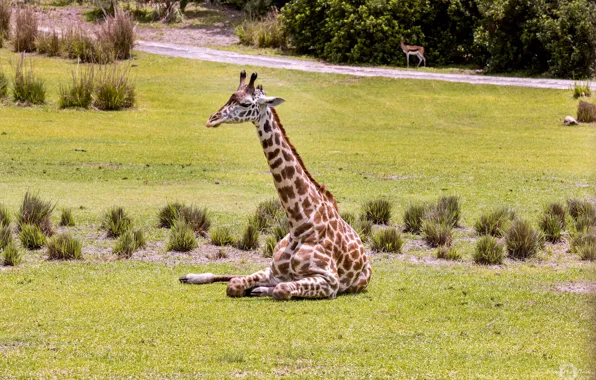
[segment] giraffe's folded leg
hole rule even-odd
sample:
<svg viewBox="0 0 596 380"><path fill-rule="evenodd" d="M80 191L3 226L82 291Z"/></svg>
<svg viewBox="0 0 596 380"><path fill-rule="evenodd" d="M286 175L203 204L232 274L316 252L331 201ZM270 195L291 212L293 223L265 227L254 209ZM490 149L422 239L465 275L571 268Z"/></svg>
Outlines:
<svg viewBox="0 0 596 380"><path fill-rule="evenodd" d="M289 300L292 298L308 298L312 299L323 298L336 298L339 285L337 278L329 276L329 278L317 277L307 277L296 281L279 283L274 289L272 296L274 299L280 301L285 300Z"/></svg>

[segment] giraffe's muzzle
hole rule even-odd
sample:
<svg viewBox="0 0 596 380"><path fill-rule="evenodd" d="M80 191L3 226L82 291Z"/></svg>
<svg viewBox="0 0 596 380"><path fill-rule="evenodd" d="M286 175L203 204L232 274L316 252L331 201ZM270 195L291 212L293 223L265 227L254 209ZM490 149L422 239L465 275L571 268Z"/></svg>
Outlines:
<svg viewBox="0 0 596 380"><path fill-rule="evenodd" d="M222 117L221 113L218 112L214 114L207 120L206 127L212 128L210 127L216 127L223 123L226 120Z"/></svg>

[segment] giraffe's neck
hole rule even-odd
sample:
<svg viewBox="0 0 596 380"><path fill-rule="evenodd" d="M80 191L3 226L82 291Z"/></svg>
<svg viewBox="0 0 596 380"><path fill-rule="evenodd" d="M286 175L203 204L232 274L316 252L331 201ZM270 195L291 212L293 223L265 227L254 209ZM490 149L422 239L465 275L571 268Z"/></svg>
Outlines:
<svg viewBox="0 0 596 380"><path fill-rule="evenodd" d="M280 121L274 109L267 109L266 113L255 123L264 153L269 165L281 203L287 214L290 226L290 230L299 236L301 227L306 225L319 205L326 201L326 190L312 179L299 156L287 138Z"/></svg>

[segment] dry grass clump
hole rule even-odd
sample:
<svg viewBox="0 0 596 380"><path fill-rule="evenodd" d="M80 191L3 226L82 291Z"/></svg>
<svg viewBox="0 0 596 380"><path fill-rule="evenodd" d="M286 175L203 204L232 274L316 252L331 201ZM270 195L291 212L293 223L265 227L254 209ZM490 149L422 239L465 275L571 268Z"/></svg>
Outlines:
<svg viewBox="0 0 596 380"><path fill-rule="evenodd" d="M95 88L93 100L93 106L100 110L119 110L133 107L135 103L136 91L135 85L129 78L129 68L120 68L116 64L108 67L104 67L99 70L96 76Z"/></svg>
<svg viewBox="0 0 596 380"><path fill-rule="evenodd" d="M242 250L252 250L258 248L259 244L259 239L260 233L256 222L251 218L248 223L240 239L236 243L236 247Z"/></svg>
<svg viewBox="0 0 596 380"><path fill-rule="evenodd" d="M15 13L15 31L13 41L13 47L15 52L31 52L35 51L35 43L38 33L38 22L37 17L32 7L23 7L25 8L18 7Z"/></svg>
<svg viewBox="0 0 596 380"><path fill-rule="evenodd" d="M400 253L403 245L403 241L401 237L401 234L397 228L391 227L392 228L380 229L373 233L370 240L371 246L371 250L379 252L385 252Z"/></svg>
<svg viewBox="0 0 596 380"><path fill-rule="evenodd" d="M277 11L272 11L263 18L259 20L252 20L248 19L236 28L235 33L239 38L241 44L262 48L287 48L287 43L286 38L281 20Z"/></svg>
<svg viewBox="0 0 596 380"><path fill-rule="evenodd" d="M527 220L517 219L512 222L511 226L504 235L506 248L509 256L515 259L523 260L535 256L542 247L543 245L544 237L541 232L535 230Z"/></svg>
<svg viewBox="0 0 596 380"><path fill-rule="evenodd" d="M169 251L186 252L190 251L198 246L198 244L193 227L188 223L181 219L176 220L171 228L170 234L170 238L167 246L167 250Z"/></svg>
<svg viewBox="0 0 596 380"><path fill-rule="evenodd" d="M121 207L113 207L108 210L105 213L102 220L102 226L106 231L108 237L113 238L118 237L124 233L131 228L132 224L132 220L126 211Z"/></svg>
<svg viewBox="0 0 596 380"><path fill-rule="evenodd" d="M234 239L229 228L225 227L217 227L211 230L210 237L210 243L217 246L225 246L234 244Z"/></svg>
<svg viewBox="0 0 596 380"><path fill-rule="evenodd" d="M35 41L35 45L36 49L39 54L44 54L50 57L58 56L62 55L63 48L63 44L61 39L58 33L54 30L53 32L42 32L38 34Z"/></svg>
<svg viewBox="0 0 596 380"><path fill-rule="evenodd" d="M54 236L48 240L47 245L48 260L65 260L80 259L82 256L82 245L80 241L74 238L68 233L62 233Z"/></svg>
<svg viewBox="0 0 596 380"><path fill-rule="evenodd" d="M490 235L485 235L480 238L477 243L475 249L473 256L474 261L479 264L492 265L502 264L504 257L505 257L503 245L494 237Z"/></svg>
<svg viewBox="0 0 596 380"><path fill-rule="evenodd" d="M37 104L43 104L45 101L45 96L46 92L43 80L37 78L33 72L32 64L30 63L28 68L25 64L25 59L23 54L17 62L15 70L15 75L13 81L13 89L12 93L14 101L22 105Z"/></svg>
<svg viewBox="0 0 596 380"><path fill-rule="evenodd" d="M85 108L89 108L93 102L94 82L95 70L93 66L84 67L79 69L77 65L77 69L72 71L71 76L71 83L65 86L61 85L59 91L59 100L58 102L59 108L71 108L76 107Z"/></svg>
<svg viewBox="0 0 596 380"><path fill-rule="evenodd" d="M596 121L596 105L584 101L580 101L578 106L577 115L577 121L584 122L588 123Z"/></svg>
<svg viewBox="0 0 596 380"><path fill-rule="evenodd" d="M19 238L23 247L27 249L39 249L44 245L46 238L42 232L38 225L32 224L21 224L20 227Z"/></svg>
<svg viewBox="0 0 596 380"><path fill-rule="evenodd" d="M480 235L489 235L497 237L502 236L504 232L512 221L516 218L516 213L512 209L505 207L500 207L490 212L482 214L479 219L474 225L476 232Z"/></svg>
<svg viewBox="0 0 596 380"><path fill-rule="evenodd" d="M591 229L583 231L578 232L572 241L571 248L572 252L578 254L582 260L587 260L592 261L596 260L596 228L591 228Z"/></svg>
<svg viewBox="0 0 596 380"><path fill-rule="evenodd" d="M98 40L113 46L114 57L119 60L128 59L131 57L135 39L134 27L131 17L126 13L121 11L117 11L114 16L108 16L98 32Z"/></svg>
<svg viewBox="0 0 596 380"><path fill-rule="evenodd" d="M453 238L452 231L453 228L451 223L447 220L439 221L430 219L423 222L421 231L423 239L430 245L433 247L442 246L450 246Z"/></svg>
<svg viewBox="0 0 596 380"><path fill-rule="evenodd" d="M375 224L380 224L385 225L389 224L391 218L391 214L392 206L390 202L384 199L376 199L364 203L362 207L362 211L360 219L369 221Z"/></svg>
<svg viewBox="0 0 596 380"><path fill-rule="evenodd" d="M2 250L2 264L5 266L15 266L19 265L22 260L22 253L12 241L6 245Z"/></svg>
<svg viewBox="0 0 596 380"><path fill-rule="evenodd" d="M119 258L130 258L134 252L138 249L146 247L146 240L144 234L142 230L138 230L134 231L131 229L129 229L119 237L118 241L114 247L113 252L118 255Z"/></svg>
<svg viewBox="0 0 596 380"><path fill-rule="evenodd" d="M63 208L61 214L60 218L60 222L59 224L60 226L69 227L75 226L75 221L74 217L70 208Z"/></svg>
<svg viewBox="0 0 596 380"><path fill-rule="evenodd" d="M566 225L566 211L564 206L559 203L549 203L544 209L539 221L539 227L543 234L546 240L553 243L558 242L561 238L562 233L565 229Z"/></svg>
<svg viewBox="0 0 596 380"><path fill-rule="evenodd" d="M437 258L446 260L455 261L461 260L462 256L462 255L461 251L456 248L452 246L439 246L437 250Z"/></svg>
<svg viewBox="0 0 596 380"><path fill-rule="evenodd" d="M28 224L36 225L43 233L49 236L53 234L53 231L50 218L55 206L50 202L43 201L36 195L26 192L17 217L17 225L20 230L22 226Z"/></svg>

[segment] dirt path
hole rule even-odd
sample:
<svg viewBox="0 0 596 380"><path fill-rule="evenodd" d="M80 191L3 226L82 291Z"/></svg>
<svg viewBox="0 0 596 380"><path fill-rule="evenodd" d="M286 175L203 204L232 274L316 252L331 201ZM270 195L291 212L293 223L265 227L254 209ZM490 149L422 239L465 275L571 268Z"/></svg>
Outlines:
<svg viewBox="0 0 596 380"><path fill-rule="evenodd" d="M251 55L219 50L195 46L140 40L136 48L138 50L150 53L170 56L241 65L247 65L295 70L360 76L383 77L407 79L433 80L477 84L526 87L560 89L568 89L573 87L574 81L568 80L519 78L486 76L482 75L451 74L435 73L410 70L334 65L313 61L257 55Z"/></svg>

